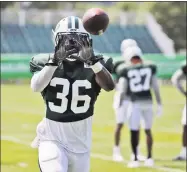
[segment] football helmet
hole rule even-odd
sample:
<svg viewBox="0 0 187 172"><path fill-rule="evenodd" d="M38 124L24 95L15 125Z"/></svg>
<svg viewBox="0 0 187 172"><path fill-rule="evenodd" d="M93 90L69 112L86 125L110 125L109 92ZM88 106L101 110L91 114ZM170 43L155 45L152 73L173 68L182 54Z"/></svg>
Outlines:
<svg viewBox="0 0 187 172"><path fill-rule="evenodd" d="M78 43L79 45L80 40L87 40L87 42L91 47L92 45L92 40L90 34L84 29L82 21L80 18L73 16L69 16L71 17L67 17L60 20L56 26L55 30L52 30L52 38L56 48L57 44L58 45L67 47L67 49L77 48L79 47ZM61 42L59 45L59 41Z"/></svg>
<svg viewBox="0 0 187 172"><path fill-rule="evenodd" d="M125 51L125 54L124 55L125 61L130 62L130 60L135 56L139 56L142 60L142 54L143 56L142 51L139 47L135 46L132 47L128 47Z"/></svg>
<svg viewBox="0 0 187 172"><path fill-rule="evenodd" d="M124 39L121 44L121 48L119 49L121 49L121 53L124 54L126 49L129 47L136 46L138 46L136 41L132 39Z"/></svg>

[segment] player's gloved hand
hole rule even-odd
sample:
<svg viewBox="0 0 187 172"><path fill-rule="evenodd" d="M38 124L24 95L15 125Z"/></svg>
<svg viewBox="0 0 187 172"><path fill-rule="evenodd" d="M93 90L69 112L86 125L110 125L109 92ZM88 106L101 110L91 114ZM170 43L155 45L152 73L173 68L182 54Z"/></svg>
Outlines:
<svg viewBox="0 0 187 172"><path fill-rule="evenodd" d="M59 66L62 62L64 60L70 56L70 55L74 53L78 53L78 49L74 49L76 48L68 50L67 51L67 47L63 44L65 43L61 43L60 40L58 44L55 48L55 52L53 56L51 57L50 58L51 63L53 63L55 65Z"/></svg>
<svg viewBox="0 0 187 172"><path fill-rule="evenodd" d="M72 55L72 57L78 60L83 62L84 63L85 63L90 66L90 65L94 65L96 63L100 60L104 58L102 57L104 56L100 55L95 56L93 49L89 43L86 37L85 38L81 39L83 40L77 41L77 43L79 46L79 50L78 54L74 55Z"/></svg>
<svg viewBox="0 0 187 172"><path fill-rule="evenodd" d="M163 109L162 111L162 106L163 105L159 104L158 103L156 112L157 116L161 117L160 116L162 115Z"/></svg>

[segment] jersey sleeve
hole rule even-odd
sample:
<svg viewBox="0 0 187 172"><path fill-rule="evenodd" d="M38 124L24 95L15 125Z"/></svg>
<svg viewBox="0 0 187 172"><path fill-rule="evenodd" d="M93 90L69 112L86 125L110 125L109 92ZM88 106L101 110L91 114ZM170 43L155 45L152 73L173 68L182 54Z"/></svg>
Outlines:
<svg viewBox="0 0 187 172"><path fill-rule="evenodd" d="M114 62L113 73L116 74L117 72L117 70L118 66L124 63L124 61L120 60L122 61L118 61Z"/></svg>
<svg viewBox="0 0 187 172"><path fill-rule="evenodd" d="M127 69L125 65L120 65L117 69L116 71L118 78L123 77L127 78Z"/></svg>
<svg viewBox="0 0 187 172"><path fill-rule="evenodd" d="M45 65L49 60L50 58L50 54L39 54L37 55L32 57L32 59L30 61L30 71L33 75L35 72L41 71Z"/></svg>
<svg viewBox="0 0 187 172"><path fill-rule="evenodd" d="M187 76L187 65L183 66L182 65L182 70L183 74Z"/></svg>
<svg viewBox="0 0 187 172"><path fill-rule="evenodd" d="M152 73L154 75L158 74L157 73L157 66L155 65L151 65Z"/></svg>

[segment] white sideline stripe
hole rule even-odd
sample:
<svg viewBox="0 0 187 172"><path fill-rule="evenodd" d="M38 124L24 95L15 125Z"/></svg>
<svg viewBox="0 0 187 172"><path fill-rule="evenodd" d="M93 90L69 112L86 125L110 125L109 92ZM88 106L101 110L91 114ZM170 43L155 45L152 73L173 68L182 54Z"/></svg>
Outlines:
<svg viewBox="0 0 187 172"><path fill-rule="evenodd" d="M24 142L17 138L13 136L1 136L1 140L11 141L12 142L17 143L27 146L31 147L29 146L31 145L27 142ZM186 172L177 168L172 168L157 166L155 166L151 168L166 172ZM102 154L95 153L91 153L91 157L94 158L100 159L106 161L111 161L113 162L112 158L113 157ZM123 163L127 164L127 162L125 159Z"/></svg>

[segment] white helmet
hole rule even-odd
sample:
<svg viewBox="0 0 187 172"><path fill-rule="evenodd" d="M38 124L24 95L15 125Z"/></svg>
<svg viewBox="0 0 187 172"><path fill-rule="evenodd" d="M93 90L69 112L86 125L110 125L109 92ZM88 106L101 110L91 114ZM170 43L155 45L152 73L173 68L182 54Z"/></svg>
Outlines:
<svg viewBox="0 0 187 172"><path fill-rule="evenodd" d="M56 46L58 44L59 38L60 35L71 34L71 33L83 35L87 35L89 39L91 39L90 34L84 29L82 21L80 18L73 16L69 16L71 17L67 17L60 20L56 26L55 30L52 30L52 38L55 45Z"/></svg>
<svg viewBox="0 0 187 172"><path fill-rule="evenodd" d="M136 41L132 39L127 39L123 40L121 44L121 49L120 47L121 50L122 55L123 54L125 50L129 47L136 46L138 46Z"/></svg>
<svg viewBox="0 0 187 172"><path fill-rule="evenodd" d="M136 56L140 56L138 57L142 58L142 54L143 56L141 49L137 46L132 46L134 47L130 47L125 50L125 54L124 55L125 61L129 62L132 58L132 57Z"/></svg>

